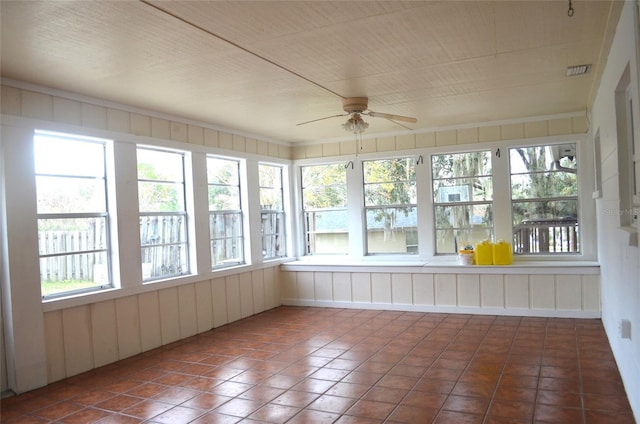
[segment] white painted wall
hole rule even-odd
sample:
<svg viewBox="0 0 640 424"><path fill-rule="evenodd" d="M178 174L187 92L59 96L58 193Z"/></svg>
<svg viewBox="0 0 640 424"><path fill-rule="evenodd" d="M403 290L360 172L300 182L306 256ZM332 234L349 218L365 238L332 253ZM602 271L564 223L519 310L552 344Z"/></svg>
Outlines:
<svg viewBox="0 0 640 424"><path fill-rule="evenodd" d="M602 185L601 198L597 200L598 245L602 284L602 319L626 389L636 420L640 420L640 252L637 246L628 245L634 234L621 228L618 212L620 210L618 152L618 144L615 112L614 93L627 64L630 68L632 92L634 105L639 106L637 41L633 30L638 26L636 1L627 1L622 12L613 43L595 100L592 115L591 137L600 130L601 149ZM631 320L632 339L622 339L619 334L618 326L621 319ZM636 140L640 140L640 109L636 107L634 124L636 133Z"/></svg>

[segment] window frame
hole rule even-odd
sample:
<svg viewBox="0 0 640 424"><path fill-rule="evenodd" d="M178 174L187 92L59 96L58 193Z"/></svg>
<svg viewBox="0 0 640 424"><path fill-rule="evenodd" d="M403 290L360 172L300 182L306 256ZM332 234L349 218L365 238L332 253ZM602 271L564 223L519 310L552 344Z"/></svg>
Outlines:
<svg viewBox="0 0 640 424"><path fill-rule="evenodd" d="M419 224L418 213L419 196L417 164L419 160L419 156L415 154L407 154L403 155L393 155L389 157L363 158L360 163L361 176L360 181L362 189L362 198L357 201L363 205L362 225L364 248L363 255L369 257L383 256L398 257L419 257L421 253ZM397 209L408 207L415 210L416 220L415 235L416 239L415 248L415 252L371 252L369 246L369 235L367 223L367 211L393 208ZM411 180L392 180L381 182L367 182L365 172L365 162L371 162L392 161L395 160L407 160L412 164L414 177L413 184L415 192L415 203L377 205L367 206L367 185L390 183L395 184ZM405 243L405 247L408 249L410 245Z"/></svg>
<svg viewBox="0 0 640 424"><path fill-rule="evenodd" d="M261 162L258 162L258 189L260 209L260 224L261 242L262 260L267 261L280 259L286 257L288 249L287 242L287 219L285 205L285 195L284 191L285 185L285 178L284 165L268 162ZM280 195L280 209L269 209L263 208L262 201L262 189L268 189L270 190L279 189ZM263 186L260 178L262 166L267 167L275 168L279 170L280 187L270 186ZM269 249L267 249L265 243L267 238L273 238L276 240L275 245L275 251L281 250L282 254L268 255ZM265 233L265 222L268 221L276 222L276 227L279 223L279 231L271 233ZM281 245L276 242L279 238Z"/></svg>
<svg viewBox="0 0 640 424"><path fill-rule="evenodd" d="M142 283L147 284L186 276L191 274L190 241L188 201L187 196L187 178L186 174L188 151L149 145L138 144L136 147L136 167L140 164L138 154L139 150L145 150L179 155L181 157L182 169L182 181L141 178L137 171L137 182L139 187L141 182L148 183L182 185L182 210L173 212L165 211L142 211L140 203L138 201L138 212L140 219L140 226L142 229L144 216L148 220L152 217L170 217L182 219L183 224L181 225L184 238L184 242L147 244L143 243L142 238L142 233L140 234L141 252L141 258L143 258L145 249L151 249L159 247L176 246L183 246L185 258L184 263L186 270L180 269L176 272L153 277L153 270L151 270L149 278L145 278L145 271L144 260L141 259L142 267Z"/></svg>
<svg viewBox="0 0 640 424"><path fill-rule="evenodd" d="M486 227L489 231L491 239L495 239L496 228L494 211L495 209L494 200L495 196L494 179L494 162L491 148L485 148L481 149L473 149L450 152L435 152L429 155L429 165L430 187L433 215L432 226L434 233L433 242L433 251L435 256L448 255L454 255L458 254L458 250L464 247L454 234L454 252L447 253L443 252L438 252L437 241L437 232L439 231L436 218L438 214L436 208L448 205L455 206L464 206L487 205L491 208L492 220L491 227ZM468 176L445 178L435 178L433 167L434 156L457 155L478 153L487 152L489 155L491 174L470 177ZM435 182L439 180L450 180L476 178L485 178L487 177L491 178L492 192L491 200L477 201L472 201L440 202L436 201L436 191ZM454 232L465 228L464 227L458 228L453 228Z"/></svg>
<svg viewBox="0 0 640 424"><path fill-rule="evenodd" d="M342 211L348 216L348 205L347 166L342 162L328 162L326 163L321 163L304 165L300 166L298 171L300 188L301 230L301 235L303 242L303 256L310 256L335 255L344 255L348 254L349 246L349 234L348 221L346 230L347 240L347 252L324 253L310 252L310 232L308 225L307 213L329 212ZM324 166L334 166L343 167L344 171L344 207L318 208L305 208L305 190L303 174L305 167L322 167Z"/></svg>
<svg viewBox="0 0 640 424"><path fill-rule="evenodd" d="M581 168L580 163L584 160L578 148L578 143L574 141L566 141L568 142L550 143L528 143L518 146L510 146L506 151L508 159L508 174L510 190L510 209L512 218L511 223L511 236L510 241L512 244L513 254L522 257L529 257L536 258L542 256L554 256L552 257L581 255L583 247L582 231L583 227L581 223L582 219L580 194L581 188L580 173ZM511 150L522 148L533 148L560 147L564 145L573 145L575 150L576 164L576 196L571 196L541 197L517 199L513 199L513 186L512 179L514 175L546 174L551 172L558 173L563 171L545 170L535 170L526 172L512 173ZM514 204L519 203L550 202L554 201L574 201L576 206L576 213L574 229L574 243L578 250L574 251L548 251L544 250L536 252L516 252L516 236L515 223L513 219L513 212ZM549 229L553 228L553 233L556 234L556 228L560 227L561 239L562 237L562 228L567 227L566 233L568 238L571 233L569 229L570 226L563 225L562 220L554 220L549 225ZM542 236L545 233L540 233L539 240L550 235ZM543 228L545 223L541 223ZM570 220L566 222L570 224Z"/></svg>
<svg viewBox="0 0 640 424"><path fill-rule="evenodd" d="M49 294L42 294L42 301L53 300L58 298L85 294L98 292L114 288L115 284L113 279L112 236L110 225L111 216L109 202L109 173L107 165L108 161L108 146L113 140L67 133L36 129L33 136L34 152L37 137L42 137L86 143L96 144L102 146L103 175L99 178L95 176L52 173L39 173L34 165L34 177L36 181L40 177L49 177L94 180L99 179L103 180L104 212L38 212L36 206L36 222L38 229L38 248L39 268L41 268L42 260L64 257L71 257L77 255L103 253L105 257L105 271L106 283L78 289L67 290ZM100 249L78 250L61 253L41 253L42 249L40 245L40 221L47 220L90 219L97 218L103 220L104 247ZM40 269L40 277L41 291L43 280L42 269Z"/></svg>
<svg viewBox="0 0 640 424"><path fill-rule="evenodd" d="M240 231L240 236L232 237L228 237L212 238L213 229L209 227L209 240L211 263L211 270L214 271L230 267L246 264L245 233L245 215L243 205L243 188L241 167L242 163L241 159L211 154L206 154L207 168L207 197L208 195L210 186L232 187L237 188L238 194L238 203L239 209L235 210L212 210L208 201L209 211L209 225L211 226L213 215L223 215L221 216L231 215L239 217ZM237 186L228 184L214 184L209 180L208 175L209 159L221 160L236 163L236 173L238 184ZM241 250L241 254L238 261L224 261L220 264L215 264L213 251L214 247L214 241L219 240L227 240L229 239L238 239L239 246Z"/></svg>

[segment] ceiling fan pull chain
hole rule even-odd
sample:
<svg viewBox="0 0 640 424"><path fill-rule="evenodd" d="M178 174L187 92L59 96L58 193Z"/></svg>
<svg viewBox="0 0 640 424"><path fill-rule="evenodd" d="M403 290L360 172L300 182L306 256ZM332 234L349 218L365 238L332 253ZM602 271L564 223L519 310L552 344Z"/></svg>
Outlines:
<svg viewBox="0 0 640 424"><path fill-rule="evenodd" d="M572 17L574 14L574 10L572 6L572 0L568 0L568 9L567 13L569 17Z"/></svg>

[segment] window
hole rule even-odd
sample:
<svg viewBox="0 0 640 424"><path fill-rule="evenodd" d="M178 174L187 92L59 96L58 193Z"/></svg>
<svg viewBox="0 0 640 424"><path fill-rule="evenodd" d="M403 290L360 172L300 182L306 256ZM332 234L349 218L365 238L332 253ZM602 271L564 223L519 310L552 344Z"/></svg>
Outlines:
<svg viewBox="0 0 640 424"><path fill-rule="evenodd" d="M240 194L240 182L239 161L214 157L207 157L208 190L210 233L210 247L212 267L216 268L244 263L243 232L243 219Z"/></svg>
<svg viewBox="0 0 640 424"><path fill-rule="evenodd" d="M143 281L151 281L189 273L188 264L187 215L185 202L184 154L180 152L140 147L137 150L138 188L140 219L140 233L143 275Z"/></svg>
<svg viewBox="0 0 640 424"><path fill-rule="evenodd" d="M529 147L510 148L510 163L514 253L521 254L576 253L580 251L578 210L577 156L575 143Z"/></svg>
<svg viewBox="0 0 640 424"><path fill-rule="evenodd" d="M629 156L630 164L630 174L631 204L632 204L630 213L631 217L631 225L637 227L639 226L639 220L638 216L640 212L640 151L636 145L635 136L633 99L631 93L631 87L629 86L626 91L627 114L626 118L627 122L627 130L629 146L628 149L631 153Z"/></svg>
<svg viewBox="0 0 640 424"><path fill-rule="evenodd" d="M283 170L281 166L264 164L259 164L259 184L261 215L261 227L262 239L263 259L272 259L286 256L285 225L285 218L283 202Z"/></svg>
<svg viewBox="0 0 640 424"><path fill-rule="evenodd" d="M110 264L109 219L106 184L106 140L82 138L64 134L42 132L37 131L34 138L35 172L36 179L38 234L42 297L48 298L102 289L112 287Z"/></svg>
<svg viewBox="0 0 640 424"><path fill-rule="evenodd" d="M433 155L431 159L432 178L434 201L435 233L435 254L455 253L467 245L475 245L482 241L492 239L494 233L493 212L493 187L491 153L487 151Z"/></svg>
<svg viewBox="0 0 640 424"><path fill-rule="evenodd" d="M301 168L305 254L348 254L348 243L349 239L348 228L347 201L346 170L344 164L329 164L323 165L305 166Z"/></svg>
<svg viewBox="0 0 640 424"><path fill-rule="evenodd" d="M619 223L621 227L638 227L638 216L640 209L640 155L636 138L637 124L636 126L637 112L633 101L630 66L628 63L615 90L615 105L617 137L618 171L619 207L615 212L619 217Z"/></svg>
<svg viewBox="0 0 640 424"><path fill-rule="evenodd" d="M396 253L409 253L414 254L418 253L417 224L415 158L398 158L392 159L363 161L365 218L367 241L367 254Z"/></svg>

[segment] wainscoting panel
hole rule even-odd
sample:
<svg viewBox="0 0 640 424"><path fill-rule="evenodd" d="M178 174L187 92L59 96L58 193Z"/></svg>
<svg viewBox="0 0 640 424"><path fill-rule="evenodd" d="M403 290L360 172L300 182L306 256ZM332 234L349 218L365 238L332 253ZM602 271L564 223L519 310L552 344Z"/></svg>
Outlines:
<svg viewBox="0 0 640 424"><path fill-rule="evenodd" d="M388 272L377 270L369 272L355 272L300 271L301 266L282 265L282 303L286 305L381 309L459 313L590 318L600 317L600 287L599 276L593 267L585 267L583 273L564 270L560 270L553 274L525 273L520 269L511 275L508 269L501 273L494 271L487 273L462 273Z"/></svg>
<svg viewBox="0 0 640 424"><path fill-rule="evenodd" d="M211 280L207 280L84 305L46 312L44 317L47 354L47 376L50 383L177 341L280 305L279 268L275 267L229 275Z"/></svg>

